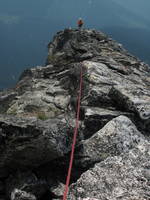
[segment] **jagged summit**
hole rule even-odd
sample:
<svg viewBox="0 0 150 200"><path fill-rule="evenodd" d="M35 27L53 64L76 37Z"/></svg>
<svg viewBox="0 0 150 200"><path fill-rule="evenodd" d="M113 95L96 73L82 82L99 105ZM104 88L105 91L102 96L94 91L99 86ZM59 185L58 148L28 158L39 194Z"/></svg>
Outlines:
<svg viewBox="0 0 150 200"><path fill-rule="evenodd" d="M149 191L150 145L149 141L150 135L150 67L131 55L119 44L103 33L95 30L78 30L66 29L57 33L54 37L53 41L48 44L48 56L46 62L46 66L39 66L35 68L28 69L23 72L15 88L0 93L0 183L6 182L5 187L0 187L0 191L4 196L4 191L7 191L7 197L13 200L31 199L30 200L50 198L51 199L56 199L62 196L68 166L69 154L71 148L73 131L75 125L76 107L79 84L80 70L82 66L83 72L83 87L82 92L79 134L76 147L76 151L69 195L68 199L75 200L76 198L84 200L91 199L105 200L103 199L140 200L144 200L149 199Z"/></svg>
<svg viewBox="0 0 150 200"><path fill-rule="evenodd" d="M110 54L116 52L124 54L124 56L130 56L130 59L133 59L133 56L129 55L129 54L123 47L122 49L122 45L114 41L109 37L105 34L99 31L89 29L78 30L66 29L63 31L61 31L57 33L54 37L53 41L48 44L48 56L46 64L66 62L66 63L75 62L79 62L84 60L88 60L99 61L104 57L107 59L111 56L117 59L117 55Z"/></svg>
<svg viewBox="0 0 150 200"><path fill-rule="evenodd" d="M120 70L126 74L138 67L144 68L145 71L149 71L149 69L147 65L143 63L137 58L129 53L128 51L124 49L120 43L118 43L108 36L102 32L94 30L88 29L84 29L80 30L76 29L65 29L64 31L60 31L54 36L53 41L48 44L48 56L46 61L46 65L52 64L55 65L66 65L72 63L83 62L81 61L87 60L96 62L100 62L108 65L113 68L114 68L119 71Z"/></svg>
<svg viewBox="0 0 150 200"><path fill-rule="evenodd" d="M64 31L58 32L53 41L48 44L49 54L48 52L47 64L48 64L56 60L58 62L62 60L67 62L73 62L73 61L77 62L82 61L87 59L91 59L94 57L99 56L101 51L102 51L101 47L105 45L103 44L106 43L110 40L109 39L106 35L101 32L98 32L94 30L75 30L65 29Z"/></svg>

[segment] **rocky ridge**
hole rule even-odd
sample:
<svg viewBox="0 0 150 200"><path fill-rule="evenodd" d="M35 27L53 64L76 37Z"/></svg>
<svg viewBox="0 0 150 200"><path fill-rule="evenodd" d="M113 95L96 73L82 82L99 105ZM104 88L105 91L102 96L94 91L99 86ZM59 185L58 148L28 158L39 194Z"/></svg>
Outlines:
<svg viewBox="0 0 150 200"><path fill-rule="evenodd" d="M72 141L73 132L75 124L76 108L80 77L80 69L83 68L83 84L81 104L80 123L79 131L75 153L75 157L68 199L73 200L77 199L88 200L115 200L119 199L126 200L150 200L150 145L149 141L150 135L150 70L149 66L130 54L118 43L110 38L102 32L93 30L74 30L66 29L57 33L54 37L53 41L48 44L48 56L46 62L46 66L40 66L25 70L14 88L0 92L0 199L22 200L23 199L62 199L63 192L68 166Z"/></svg>

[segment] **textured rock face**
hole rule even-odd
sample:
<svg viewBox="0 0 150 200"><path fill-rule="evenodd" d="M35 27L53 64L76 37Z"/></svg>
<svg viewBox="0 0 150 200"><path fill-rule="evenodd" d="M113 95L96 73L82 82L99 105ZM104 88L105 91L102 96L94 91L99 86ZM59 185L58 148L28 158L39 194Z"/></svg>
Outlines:
<svg viewBox="0 0 150 200"><path fill-rule="evenodd" d="M68 199L97 200L115 200L119 199L126 200L146 200L150 199L150 154L149 150L150 126L150 68L145 64L130 54L119 44L104 34L94 30L71 30L67 29L56 34L53 41L48 44L48 54L46 66L28 69L23 72L15 88L0 92L0 193L3 199L8 198L12 200L31 199L31 200L40 199L62 199L62 198L69 160L76 114L77 100L80 78L80 69L83 68L83 82L79 128L70 188Z"/></svg>
<svg viewBox="0 0 150 200"><path fill-rule="evenodd" d="M127 152L131 149L135 147L138 143L144 139L140 133L139 133L134 125L127 117L123 116L120 116L116 118L109 122L100 130L87 140L83 141L80 145L78 150L77 148L79 159L80 165L86 167L89 165L99 162L106 159L107 157L112 156L120 155L121 154Z"/></svg>
<svg viewBox="0 0 150 200"><path fill-rule="evenodd" d="M30 195L31 200L32 199L36 199L36 197L39 198L46 192L47 188L46 182L42 181L37 181L37 177L32 173L29 171L27 172L18 172L13 175L9 176L9 177L6 182L6 185L8 197L9 197L12 199L16 199L18 195L19 200L20 198L24 198L23 199L25 198L28 199Z"/></svg>
<svg viewBox="0 0 150 200"><path fill-rule="evenodd" d="M105 199L109 199L118 200L116 199L127 200L133 199L137 200L139 199L144 200L148 200L150 197L150 171L149 173L150 167L149 159L150 153L150 147L149 143L142 141L133 149L126 153L119 156L110 157L104 161L95 165L93 168L84 173L76 183L71 185L69 199L74 200L79 197L83 199L87 197L90 199L94 199L95 198L101 200Z"/></svg>
<svg viewBox="0 0 150 200"><path fill-rule="evenodd" d="M60 120L59 121L54 119L49 120L41 122L34 119L21 118L13 117L6 117L0 116L1 123L0 121L1 129L1 145L0 164L0 168L7 167L11 168L15 168L19 166L24 168L24 167L28 168L29 167L35 167L50 161L54 159L62 156L70 150L70 146L72 133L72 128L66 126L68 125Z"/></svg>

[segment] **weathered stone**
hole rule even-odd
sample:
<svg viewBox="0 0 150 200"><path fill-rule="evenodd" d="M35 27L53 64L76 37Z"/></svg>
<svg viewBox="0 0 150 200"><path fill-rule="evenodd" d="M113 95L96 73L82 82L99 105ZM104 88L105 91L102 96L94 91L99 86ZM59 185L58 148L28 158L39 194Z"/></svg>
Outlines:
<svg viewBox="0 0 150 200"><path fill-rule="evenodd" d="M30 193L27 192L22 190L15 189L12 193L11 196L11 198L9 199L14 200L36 200L36 197Z"/></svg>
<svg viewBox="0 0 150 200"><path fill-rule="evenodd" d="M17 198L18 195L21 195L21 191L23 191L23 196L25 195L27 199L30 198L36 198L38 199L44 195L48 189L46 182L47 181L41 180L39 180L34 174L29 171L25 172L18 172L9 176L9 177L7 180L6 186L7 194L8 197L13 200L13 199ZM21 196L20 196L19 198L25 198Z"/></svg>
<svg viewBox="0 0 150 200"><path fill-rule="evenodd" d="M138 132L138 131L135 126L127 117L123 116L118 116L120 117L115 118L109 122L100 130L96 133L90 138L82 142L77 150L78 152L79 159L76 158L76 163L80 162L79 163L81 166L86 167L89 165L99 162L103 161L104 160L110 156L116 156L129 151L131 149L135 147L139 142L144 140L144 138L142 134Z"/></svg>
<svg viewBox="0 0 150 200"><path fill-rule="evenodd" d="M9 107L9 105L12 101L13 100L14 100L17 94L18 93L16 93L13 91L6 91L4 92L0 92L0 113L5 113Z"/></svg>
<svg viewBox="0 0 150 200"><path fill-rule="evenodd" d="M49 43L48 48L47 66L40 66L25 70L21 76L17 84L13 89L0 92L0 113L4 113L0 116L0 176L4 182L13 173L10 183L13 187L9 190L9 199L14 200L29 199L33 200L38 199L53 199L62 198L63 189L68 168L72 139L73 130L76 125L77 106L79 90L81 68L82 68L83 78L81 104L79 120L79 127L75 154L74 167L72 171L71 183L75 182L71 187L69 199L97 199L102 200L107 199L118 200L116 199L131 200L146 200L150 198L148 189L150 176L149 169L150 156L148 147L150 125L150 67L131 55L119 44L101 32L93 30L78 30L66 29L57 33L52 42ZM33 180L34 184L28 183L29 177L26 173L20 182L15 174L18 168L23 175L24 170L35 171L38 178ZM46 184L49 189L44 194L43 189L45 186L39 184L39 180L46 180ZM41 175L36 167L42 171ZM29 189L27 191L26 182ZM48 166L47 170L43 167ZM142 134L146 135L146 139ZM40 194L36 194L38 190ZM18 182L18 184L12 184Z"/></svg>
<svg viewBox="0 0 150 200"><path fill-rule="evenodd" d="M49 48L49 52L46 64L53 63L60 63L60 60L64 59L63 60L68 62L71 61L80 61L84 59L90 58L89 55L99 55L101 51L100 46L100 41L107 40L107 36L104 34L103 33L90 30L84 31L79 32L78 30L74 31L70 30L68 30L67 35L65 31L61 32L58 33L56 37L54 37L54 39L52 43L49 43L48 48ZM57 53L58 51L63 52L63 55L59 54L59 57ZM88 57L84 55L83 57L84 52L85 53L88 52ZM64 58L66 57L67 59L65 60Z"/></svg>
<svg viewBox="0 0 150 200"><path fill-rule="evenodd" d="M131 84L128 86L115 86L110 93L112 93L112 98L116 100L120 99L119 104L123 103L120 105L126 107L127 110L133 111L138 113L140 118L144 120L148 120L150 117L150 94L147 88L141 85L135 85Z"/></svg>
<svg viewBox="0 0 150 200"><path fill-rule="evenodd" d="M114 118L118 116L123 115L129 116L132 114L126 113L122 113L124 112L117 111L113 108L105 109L107 108L91 107L84 107L84 126L85 124L84 139L90 138L89 137L91 136L99 130L104 127L105 124Z"/></svg>
<svg viewBox="0 0 150 200"><path fill-rule="evenodd" d="M65 185L62 183L60 182L55 185L51 185L50 190L52 193L56 195L54 199L57 198L55 199L62 198L63 197L64 189L65 189Z"/></svg>
<svg viewBox="0 0 150 200"><path fill-rule="evenodd" d="M1 141L0 156L0 168L5 166L10 167L20 166L28 167L28 166L32 167L38 166L49 161L62 156L70 150L70 140L72 137L72 128L67 126L67 124L57 119L48 120L44 121L38 120L38 121L34 118L26 118L9 117L0 116L0 125L2 129L3 136L3 140ZM7 148L4 146L7 145Z"/></svg>
<svg viewBox="0 0 150 200"><path fill-rule="evenodd" d="M143 124L143 128L146 130L149 130L150 124L150 95L149 88L145 86L136 84L129 84L124 86L122 85L118 86L120 85L115 86L111 89L110 94L111 98L116 102L118 102L117 105L119 107L123 109L124 110L131 111L138 115L139 119L141 120ZM148 132L147 132L148 134L150 133Z"/></svg>
<svg viewBox="0 0 150 200"><path fill-rule="evenodd" d="M95 165L92 169L90 169L83 174L76 183L71 185L70 190L69 197L67 198L74 200L77 198L82 199L87 198L91 199L95 198L99 200L103 200L106 199L111 200L111 199L115 200L119 199L124 200L129 200L133 199L138 200L148 200L150 197L149 183L150 184L149 178L143 175L143 170L147 169L148 171L150 168L149 158L150 154L150 144L145 141L141 141L136 147L132 149L128 152L123 154L120 156L110 157L104 161L100 163Z"/></svg>

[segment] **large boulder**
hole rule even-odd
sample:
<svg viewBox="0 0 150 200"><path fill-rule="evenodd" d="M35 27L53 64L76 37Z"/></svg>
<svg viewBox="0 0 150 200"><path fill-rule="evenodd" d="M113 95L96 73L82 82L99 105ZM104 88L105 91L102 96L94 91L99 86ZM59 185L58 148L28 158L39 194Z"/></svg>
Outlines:
<svg viewBox="0 0 150 200"><path fill-rule="evenodd" d="M40 165L62 156L71 150L71 140L73 131L72 127L67 125L63 120L54 119L42 121L43 120L38 120L34 118L22 118L5 116L0 116L0 127L1 125L0 134L1 138L0 143L1 143L0 152L0 168L5 167L9 168L30 167L36 167Z"/></svg>
<svg viewBox="0 0 150 200"><path fill-rule="evenodd" d="M130 84L126 85L120 85L114 86L110 92L110 95L115 102L118 102L118 108L119 106L129 111L132 111L136 113L143 122L145 125L150 127L150 102L149 87L146 87L146 85L133 84Z"/></svg>
<svg viewBox="0 0 150 200"><path fill-rule="evenodd" d="M112 200L110 199L117 200L117 199L124 200L132 200L130 199L139 200L148 200L150 197L150 189L149 191L150 183L150 164L149 160L150 154L150 144L146 141L141 141L136 147L130 150L130 151L119 156L109 157L104 161L95 165L95 166L82 174L78 181L70 186L70 190L68 198L72 200L81 199L92 199L105 200L103 199Z"/></svg>
<svg viewBox="0 0 150 200"><path fill-rule="evenodd" d="M100 130L91 137L88 139L81 142L77 150L78 153L76 159L76 163L78 163L79 161L80 166L85 167L89 166L95 163L100 162L111 156L116 156L127 152L131 149L135 147L140 141L144 141L144 136L137 130L135 126L127 117L123 116L118 116L120 117L115 118L109 122Z"/></svg>

